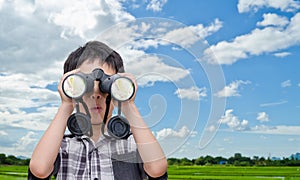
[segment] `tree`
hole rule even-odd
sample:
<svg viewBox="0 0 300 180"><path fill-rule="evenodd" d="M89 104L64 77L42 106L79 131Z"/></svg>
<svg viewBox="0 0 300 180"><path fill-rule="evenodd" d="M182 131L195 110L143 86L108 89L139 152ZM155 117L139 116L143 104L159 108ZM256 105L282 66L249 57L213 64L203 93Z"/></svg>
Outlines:
<svg viewBox="0 0 300 180"><path fill-rule="evenodd" d="M176 158L168 158L168 160L167 160L169 165L179 165L179 162L180 160Z"/></svg>
<svg viewBox="0 0 300 180"><path fill-rule="evenodd" d="M196 159L195 160L195 164L198 165L205 165L204 157L202 156Z"/></svg>
<svg viewBox="0 0 300 180"><path fill-rule="evenodd" d="M259 160L259 165L261 165L265 166L266 164L266 159L264 157L260 157Z"/></svg>
<svg viewBox="0 0 300 180"><path fill-rule="evenodd" d="M192 161L185 157L186 158L182 158L180 161L180 165L189 166L189 165L193 165Z"/></svg>
<svg viewBox="0 0 300 180"><path fill-rule="evenodd" d="M253 156L253 160L255 165L258 165L259 159L259 157L257 156Z"/></svg>
<svg viewBox="0 0 300 180"><path fill-rule="evenodd" d="M17 165L19 160L19 159L12 155L10 155L6 157L5 164L12 165Z"/></svg>
<svg viewBox="0 0 300 180"><path fill-rule="evenodd" d="M6 159L6 155L2 153L1 155L0 153L0 164L4 164Z"/></svg>
<svg viewBox="0 0 300 180"><path fill-rule="evenodd" d="M214 158L211 156L207 155L206 157L205 155L204 161L205 165L210 165L214 163Z"/></svg>
<svg viewBox="0 0 300 180"><path fill-rule="evenodd" d="M242 158L242 154L240 153L235 153L234 156L235 159L238 160Z"/></svg>

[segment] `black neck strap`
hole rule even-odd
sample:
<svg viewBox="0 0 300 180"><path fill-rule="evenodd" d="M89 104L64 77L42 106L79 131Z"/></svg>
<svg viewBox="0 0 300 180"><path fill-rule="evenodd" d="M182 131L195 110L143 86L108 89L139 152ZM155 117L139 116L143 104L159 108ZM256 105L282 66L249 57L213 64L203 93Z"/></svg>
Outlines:
<svg viewBox="0 0 300 180"><path fill-rule="evenodd" d="M111 95L109 94L106 99L106 108L104 117L103 121L104 125L106 124L109 111L110 107L111 97Z"/></svg>
<svg viewBox="0 0 300 180"><path fill-rule="evenodd" d="M85 110L87 115L89 116L87 117L91 117L91 116L87 105L82 99L81 102Z"/></svg>
<svg viewBox="0 0 300 180"><path fill-rule="evenodd" d="M106 137L106 138L110 138L110 136L108 136L104 133L105 129L105 126L107 122L108 113L109 113L111 99L111 95L109 94L106 99L106 108L104 117L103 122L101 128L102 135Z"/></svg>

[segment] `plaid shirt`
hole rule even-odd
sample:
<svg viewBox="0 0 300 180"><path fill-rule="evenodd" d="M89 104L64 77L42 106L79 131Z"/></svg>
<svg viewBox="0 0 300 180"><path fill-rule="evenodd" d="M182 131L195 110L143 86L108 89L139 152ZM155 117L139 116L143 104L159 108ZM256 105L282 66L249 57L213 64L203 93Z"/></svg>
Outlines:
<svg viewBox="0 0 300 180"><path fill-rule="evenodd" d="M111 180L115 179L126 180L130 180L153 179L145 173L142 162L138 153L135 141L132 135L126 140L107 139L103 135L95 145L90 138L86 136L79 137L69 136L64 136L58 156L55 162L53 174L56 176L56 179L63 180ZM28 179L38 179L31 173L29 168ZM165 180L168 178L167 173L162 176L154 179ZM45 179L51 179L50 177Z"/></svg>
<svg viewBox="0 0 300 180"><path fill-rule="evenodd" d="M63 139L59 154L60 156L60 165L57 176L57 179L98 179L107 180L114 179L114 174L113 161L123 161L131 163L137 163L138 159L137 152L137 148L132 135L126 140L120 140L108 139L102 136L97 143L94 144L92 140L86 136L81 137L66 137Z"/></svg>

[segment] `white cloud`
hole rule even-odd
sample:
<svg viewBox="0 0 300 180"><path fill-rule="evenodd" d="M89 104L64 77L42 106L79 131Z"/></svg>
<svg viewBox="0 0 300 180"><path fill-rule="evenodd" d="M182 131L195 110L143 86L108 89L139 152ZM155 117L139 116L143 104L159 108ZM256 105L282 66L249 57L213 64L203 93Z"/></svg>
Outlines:
<svg viewBox="0 0 300 180"><path fill-rule="evenodd" d="M119 1L84 1L52 0L54 1L0 1L0 7L6 7L1 9L0 14L2 18L0 32L0 41L4 44L0 48L0 56L1 62L0 73L0 115L1 119L0 124L9 125L15 127L22 127L28 129L41 130L45 130L56 111L60 100L58 92L52 91L45 87L51 84L55 85L61 79L63 62L67 54L85 42L83 38L92 39L102 31L116 22L123 20L125 21L135 19L129 13L125 12Z"/></svg>
<svg viewBox="0 0 300 180"><path fill-rule="evenodd" d="M0 0L0 10L1 10L4 4L4 0Z"/></svg>
<svg viewBox="0 0 300 180"><path fill-rule="evenodd" d="M232 137L226 137L222 140L225 142L233 143L231 142L233 141Z"/></svg>
<svg viewBox="0 0 300 180"><path fill-rule="evenodd" d="M221 21L217 18L218 19L214 19L214 23L213 21L209 26L205 27L203 25L199 24L196 26L190 26L193 31L197 33L200 37L204 39L205 38L210 35L216 32L223 27L223 22Z"/></svg>
<svg viewBox="0 0 300 180"><path fill-rule="evenodd" d="M157 48L158 45L169 45L172 43L185 48L189 47L195 43L199 42L205 42L204 38L217 31L222 27L222 23L219 19L215 19L210 25L206 26L202 24L198 24L193 26L185 26L184 24L174 21L163 20L159 18L155 19L149 18L151 19L147 19L142 20L138 19L131 24L131 22L127 23L120 23L113 27L114 28L109 29L108 33L101 34L99 38L103 41L107 41L113 47L120 49L120 43L134 41L130 43L130 47L137 49L141 48L145 49L149 47L153 47ZM140 41L136 41L137 38ZM153 37L153 39L150 38Z"/></svg>
<svg viewBox="0 0 300 180"><path fill-rule="evenodd" d="M260 107L265 107L274 106L281 105L287 103L287 101L279 101L281 102L276 102L266 103L260 104Z"/></svg>
<svg viewBox="0 0 300 180"><path fill-rule="evenodd" d="M107 3L107 7L106 7L109 12L109 14L111 14L110 18L111 16L114 21L115 22L121 22L130 20L134 20L136 18L125 10L125 9L122 5L120 0L111 0L109 1L103 0L101 5L99 6L103 6L103 4ZM109 17L104 17L107 18Z"/></svg>
<svg viewBox="0 0 300 180"><path fill-rule="evenodd" d="M256 126L250 129L249 132L253 133L270 134L288 135L300 135L300 126L287 126L283 125L275 126L271 126L259 125L261 126Z"/></svg>
<svg viewBox="0 0 300 180"><path fill-rule="evenodd" d="M292 54L288 52L281 52L279 53L274 53L273 55L276 57L282 58L288 56Z"/></svg>
<svg viewBox="0 0 300 180"><path fill-rule="evenodd" d="M0 68L1 72L16 72L29 73L27 72L36 73L47 64L47 68L52 69L56 68L56 74L60 71L61 67L56 66L58 61L61 61L65 56L64 52L66 49L71 43L68 42L62 43L55 33L59 33L60 29L47 23L47 17L43 16L40 9L35 10L35 14L29 13L21 16L18 12L15 11L11 4L9 4L0 13L1 16L5 16L1 23L0 37L0 41L6 46L0 46L0 57L2 65ZM48 77L57 77L57 75L53 76L48 74Z"/></svg>
<svg viewBox="0 0 300 180"><path fill-rule="evenodd" d="M176 90L175 94L181 99L188 99L197 101L201 99L202 97L206 97L207 95L207 91L205 87L204 88L200 88L193 86L195 87L192 87L188 89L180 89L180 88Z"/></svg>
<svg viewBox="0 0 300 180"><path fill-rule="evenodd" d="M233 110L234 109L229 109L225 111L225 115L220 118L219 121L222 124L226 124L231 130L235 130L240 131L247 130L249 128L248 125L248 120L238 120L240 119L236 116L232 114Z"/></svg>
<svg viewBox="0 0 300 180"><path fill-rule="evenodd" d="M98 1L89 0L84 2L79 0L70 1L66 0L55 0L51 1L4 1L1 5L6 7L0 11L0 15L6 18L1 21L0 40L6 46L1 46L0 53L1 62L5 65L0 67L1 72L34 72L46 66L52 68L56 67L56 73L61 72L62 66L55 66L55 63L61 62L66 58L67 54L88 40L93 39L100 33L116 23L123 21L133 20L135 18L132 15L125 11L120 2L116 0L106 1L102 0Z"/></svg>
<svg viewBox="0 0 300 180"><path fill-rule="evenodd" d="M151 10L155 12L161 11L163 7L167 2L167 0L150 0L149 5L148 3L146 9L149 10Z"/></svg>
<svg viewBox="0 0 300 180"><path fill-rule="evenodd" d="M161 38L163 39L172 40L173 43L180 45L184 47L188 47L198 41L203 41L205 37L206 37L217 31L222 27L222 23L219 19L215 19L213 23L206 27L202 25L204 24L200 24L193 26L189 26L181 28L176 29L168 32Z"/></svg>
<svg viewBox="0 0 300 180"><path fill-rule="evenodd" d="M90 1L90 3L85 3L83 2L79 3L75 3L71 6L69 6L65 8L60 12L55 13L51 13L49 17L49 21L52 22L57 25L60 26L64 27L64 29L61 35L62 37L66 37L66 34L74 35L78 35L82 38L84 38L84 34L86 31L91 29L95 27L97 23L97 16L100 15L106 15L106 14L102 9L98 10L89 8L88 6L95 7L99 7L99 1Z"/></svg>
<svg viewBox="0 0 300 180"><path fill-rule="evenodd" d="M189 130L187 126L183 126L182 128L177 131L170 128L165 128L155 133L156 134L156 138L159 140L167 138L184 138L190 135L193 136L194 136L198 133L197 132Z"/></svg>
<svg viewBox="0 0 300 180"><path fill-rule="evenodd" d="M269 25L276 26L280 26L282 27L288 24L289 22L289 21L286 17L280 16L276 14L272 13L266 13L268 14L263 14L263 19L264 17L263 21L259 22L257 22L257 25L260 26L271 26Z"/></svg>
<svg viewBox="0 0 300 180"><path fill-rule="evenodd" d="M281 83L281 87L285 88L286 87L290 87L291 85L291 80L287 80Z"/></svg>
<svg viewBox="0 0 300 180"><path fill-rule="evenodd" d="M238 5L238 11L241 13L252 11L256 11L261 8L273 8L280 9L281 11L292 12L290 11L295 11L300 8L300 2L296 0L250 0L252 1L246 0L239 0Z"/></svg>
<svg viewBox="0 0 300 180"><path fill-rule="evenodd" d="M205 129L209 132L216 132L217 128L215 125L211 125Z"/></svg>
<svg viewBox="0 0 300 180"><path fill-rule="evenodd" d="M171 66L165 63L158 57L154 55L154 56L149 55L145 55L142 57L135 57L135 58L126 68L127 71L133 73L137 78L138 84L141 86L150 86L154 84L154 83L158 81L163 82L176 82L182 79L190 74L190 70L185 69L178 67Z"/></svg>
<svg viewBox="0 0 300 180"><path fill-rule="evenodd" d="M106 1L102 0L98 1L89 0L87 1L72 1L69 6L63 6L60 11L52 12L49 17L49 21L55 24L64 28L61 35L63 37L68 38L69 35L77 35L86 40L86 32L93 29L97 26L108 27L108 25L112 25L114 23L122 21L132 20L135 18L128 13L124 11L119 1L115 0L110 1ZM113 20L110 23L107 19ZM103 30L106 28L102 28Z"/></svg>
<svg viewBox="0 0 300 180"><path fill-rule="evenodd" d="M4 118L2 118L0 124L5 125L9 125L13 127L21 127L26 129L35 130L45 130L48 126L50 123L53 116L57 111L57 107L39 107L41 108L36 108L36 112L28 112L24 111L21 109L14 108L10 109L7 111L2 111L1 109L0 116ZM25 102L21 102L21 103L25 103L26 101ZM35 109L34 106L33 109Z"/></svg>
<svg viewBox="0 0 300 180"><path fill-rule="evenodd" d="M9 141L9 143L16 142L12 144L7 144L1 147L2 152L7 153L5 154L21 155L29 158L31 155L34 149L34 148L38 141L38 134L32 131L28 131L24 136L23 132L19 132L21 133L14 136L16 137L21 134L22 134L21 136L14 141L14 140Z"/></svg>
<svg viewBox="0 0 300 180"><path fill-rule="evenodd" d="M293 126L279 125L275 126L257 125L253 127L249 127L248 125L248 121L246 120L242 120L242 121L236 116L232 114L233 110L232 109L228 109L227 111L226 109L225 115L220 118L219 120L221 124L225 124L232 130L237 130L249 133L268 134L290 135L300 135L300 126ZM258 112L257 120L261 121L262 122L269 121L269 119L268 115L264 112L260 112L259 114Z"/></svg>
<svg viewBox="0 0 300 180"><path fill-rule="evenodd" d="M300 88L300 83L298 85Z"/></svg>
<svg viewBox="0 0 300 180"><path fill-rule="evenodd" d="M246 81L238 80L236 81L235 81L231 83L227 86L226 86L221 90L215 94L215 96L220 97L225 97L240 96L240 95L238 91L239 87L244 84L249 84L250 82L251 81Z"/></svg>
<svg viewBox="0 0 300 180"><path fill-rule="evenodd" d="M56 109L59 102L59 97L58 93L50 90L46 88L46 85L53 83L48 81L35 74L25 74L19 73L17 74L8 74L0 76L0 81L2 82L0 85L0 115L1 119L0 124L13 126L14 127L21 127L29 129L40 130L45 130Z"/></svg>
<svg viewBox="0 0 300 180"><path fill-rule="evenodd" d="M35 7L34 3L33 3L29 1L12 1L13 7L14 5L14 10L19 13L19 15L23 16L27 16L28 14L32 14L34 11L36 7Z"/></svg>
<svg viewBox="0 0 300 180"><path fill-rule="evenodd" d="M166 56L161 56L158 54L147 54L145 50L152 47L156 48L159 46L172 46L175 44L184 48L189 47L195 43L203 41L204 36L207 36L221 28L221 22L217 19L210 25L206 27L201 24L193 26L185 26L174 21L166 21L159 19L146 19L139 21L139 18L135 21L126 23L120 23L103 33L96 39L106 42L120 53L124 60L126 71L134 74L138 79L139 86L152 86L156 81L165 82L175 82L181 80L191 74L189 69L184 69L180 64L176 67L168 64L178 64L181 60L175 60ZM165 63L168 62L173 61L170 63Z"/></svg>
<svg viewBox="0 0 300 180"><path fill-rule="evenodd" d="M29 131L25 136L21 137L17 143L13 145L18 150L25 150L29 148L31 149L33 145L35 145L38 139L35 138L36 135L37 134L32 131Z"/></svg>
<svg viewBox="0 0 300 180"><path fill-rule="evenodd" d="M142 43L144 49L157 46L161 43L159 40L155 41L151 40L144 41L139 45L135 43L134 39L140 39L152 33L167 38L167 34L170 30L167 25L156 28L150 27L150 23L141 23L141 26L135 25L131 26L123 22L124 27L108 29L107 28L120 22L135 19L132 15L126 12L119 1L85 1L85 4L81 1L54 0L52 1L28 1L20 3L16 1L1 1L1 7L6 7L1 10L0 15L5 16L0 33L0 41L6 45L0 47L1 70L0 81L1 79L0 90L1 94L0 101L0 114L3 118L0 123L30 129L35 129L44 130L47 126L55 113L60 100L58 93L45 88L49 84L57 83L61 77L63 61L67 57L68 53L72 51L88 39L93 39L98 36L101 32L106 31L109 35L101 39L119 50L124 58L127 71L134 73L137 77L141 86L146 85L151 85L157 81L166 82L177 82L190 75L190 70L177 66L172 66L165 63L162 58L154 55L149 55L144 51L140 49ZM195 26L189 26L189 31L197 31L198 35L208 35L221 28L221 24L217 19L210 26L206 27L200 24ZM125 42L129 42L129 46L119 46ZM22 11L22 15L16 11ZM174 27L172 30L176 31Z"/></svg>
<svg viewBox="0 0 300 180"><path fill-rule="evenodd" d="M285 28L279 27L268 26L262 29L257 28L253 30L248 34L242 35L235 38L231 41L222 41L216 44L211 46L205 50L205 56L204 61L213 64L232 64L239 60L248 58L250 56L254 55L258 56L264 53L269 53L279 51L298 44L300 43L300 13L298 13L293 17L292 17L289 23Z"/></svg>
<svg viewBox="0 0 300 180"><path fill-rule="evenodd" d="M265 112L259 112L256 119L261 122L268 122L269 120L269 115Z"/></svg>
<svg viewBox="0 0 300 180"><path fill-rule="evenodd" d="M0 136L5 136L9 134L6 132L1 130L0 132Z"/></svg>
<svg viewBox="0 0 300 180"><path fill-rule="evenodd" d="M30 131L31 132L27 132L27 134L23 134L23 132L17 133L12 136L6 137L7 141L4 140L5 144L0 144L1 152L7 154L7 155L24 156L28 158L31 156L35 146L37 144L39 136L36 132ZM21 135L21 136L18 135L22 134Z"/></svg>

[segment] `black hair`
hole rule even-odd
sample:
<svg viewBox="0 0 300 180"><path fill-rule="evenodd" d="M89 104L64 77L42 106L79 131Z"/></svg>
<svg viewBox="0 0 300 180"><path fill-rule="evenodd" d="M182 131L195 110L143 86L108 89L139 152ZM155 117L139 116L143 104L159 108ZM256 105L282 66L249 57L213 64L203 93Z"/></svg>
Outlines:
<svg viewBox="0 0 300 180"><path fill-rule="evenodd" d="M93 62L93 61L97 60L101 62L101 64L106 64L110 67L114 69L116 73L120 73L125 72L122 58L121 57L118 53L110 48L110 47L103 43L98 41L90 41L83 46L78 48L69 55L64 64L64 73L68 72L77 68L85 61L89 61Z"/></svg>
<svg viewBox="0 0 300 180"><path fill-rule="evenodd" d="M66 73L75 69L76 69L78 61L78 59L79 59L81 55L84 50L84 47L79 47L68 56L64 64L64 73Z"/></svg>

